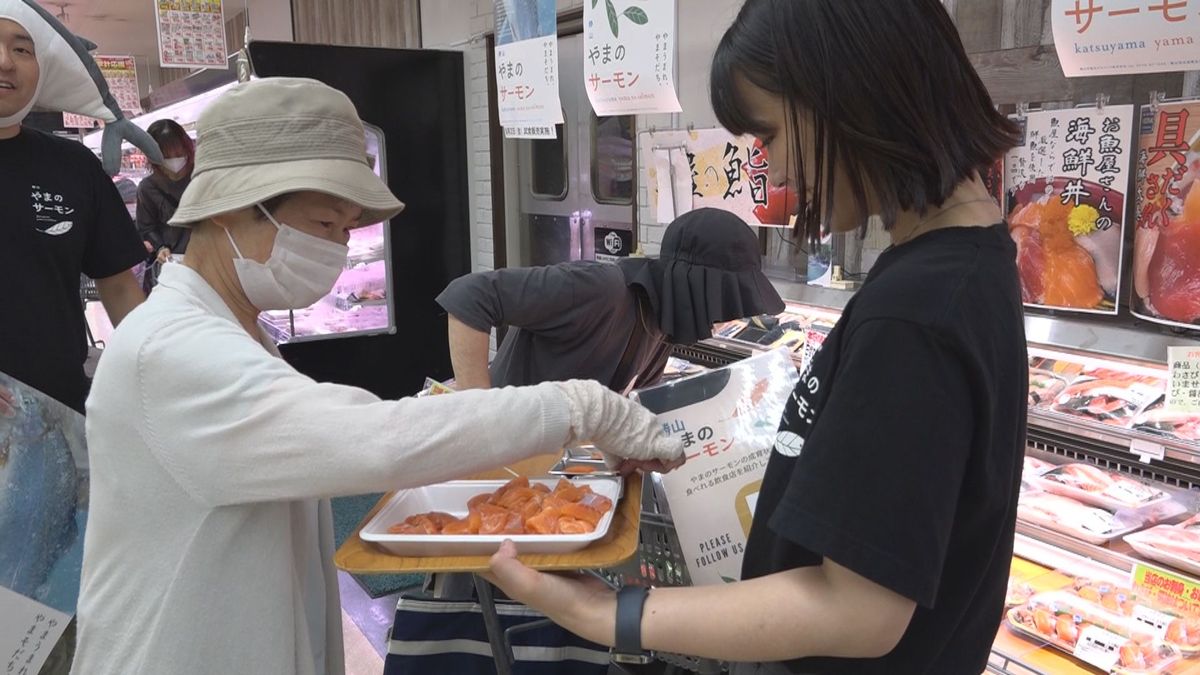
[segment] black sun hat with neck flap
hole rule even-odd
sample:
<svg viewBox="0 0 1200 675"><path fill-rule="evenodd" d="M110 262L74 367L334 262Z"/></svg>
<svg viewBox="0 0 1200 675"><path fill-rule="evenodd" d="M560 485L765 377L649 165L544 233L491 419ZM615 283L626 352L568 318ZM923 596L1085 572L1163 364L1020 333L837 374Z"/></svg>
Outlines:
<svg viewBox="0 0 1200 675"><path fill-rule="evenodd" d="M669 225L662 241L660 256L641 268L632 281L646 292L659 319L660 328L673 344L689 344L710 337L712 324L746 317L783 312L785 306L777 291L762 272L759 239L744 221L730 212L711 208L702 208L683 214Z"/></svg>

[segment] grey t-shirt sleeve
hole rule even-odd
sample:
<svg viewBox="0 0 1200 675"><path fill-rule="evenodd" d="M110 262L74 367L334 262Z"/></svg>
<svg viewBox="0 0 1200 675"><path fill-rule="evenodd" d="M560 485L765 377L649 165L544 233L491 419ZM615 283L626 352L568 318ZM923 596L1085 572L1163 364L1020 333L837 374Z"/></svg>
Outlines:
<svg viewBox="0 0 1200 675"><path fill-rule="evenodd" d="M473 329L486 332L497 326L505 325L536 331L552 330L570 323L580 308L576 306L576 279L569 266L555 265L540 267L510 268L467 275L452 281L436 300L449 314Z"/></svg>

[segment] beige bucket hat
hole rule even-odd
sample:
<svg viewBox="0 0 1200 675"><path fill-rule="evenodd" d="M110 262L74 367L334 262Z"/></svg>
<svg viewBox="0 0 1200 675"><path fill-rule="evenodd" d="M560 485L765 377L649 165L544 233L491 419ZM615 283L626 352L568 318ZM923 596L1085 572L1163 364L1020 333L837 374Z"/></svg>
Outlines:
<svg viewBox="0 0 1200 675"><path fill-rule="evenodd" d="M195 171L169 224L186 227L216 215L247 208L288 192L315 191L340 197L363 208L363 225L389 220L405 207L371 168L366 150L364 128L351 101L345 94L316 80L278 77L262 79L236 85L211 104L198 118Z"/></svg>

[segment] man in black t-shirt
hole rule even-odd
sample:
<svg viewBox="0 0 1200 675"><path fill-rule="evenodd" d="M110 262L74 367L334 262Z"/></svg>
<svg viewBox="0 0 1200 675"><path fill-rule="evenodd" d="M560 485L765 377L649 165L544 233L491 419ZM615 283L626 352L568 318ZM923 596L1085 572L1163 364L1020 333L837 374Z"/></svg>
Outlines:
<svg viewBox="0 0 1200 675"><path fill-rule="evenodd" d="M40 69L35 47L29 32L18 23L0 18L0 200L5 214L0 223L0 340L0 370L82 412L88 386L83 367L87 356L85 324L79 291L81 273L95 279L99 296L114 326L145 298L131 270L146 254L122 200L97 158L83 145L21 126L37 92ZM0 391L0 416L9 415L14 404L7 392Z"/></svg>

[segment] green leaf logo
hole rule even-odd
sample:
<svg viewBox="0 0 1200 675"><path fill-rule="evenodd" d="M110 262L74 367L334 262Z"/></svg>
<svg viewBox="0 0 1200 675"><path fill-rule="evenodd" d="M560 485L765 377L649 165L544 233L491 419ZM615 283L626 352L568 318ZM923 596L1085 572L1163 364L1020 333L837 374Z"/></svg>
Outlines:
<svg viewBox="0 0 1200 675"><path fill-rule="evenodd" d="M623 14L634 23L638 25L646 25L648 22L648 17L644 10L635 6L631 6L624 11Z"/></svg>
<svg viewBox="0 0 1200 675"><path fill-rule="evenodd" d="M609 24L614 37L619 37L619 31L618 14L613 4L612 0L605 0Z"/></svg>

